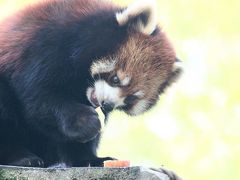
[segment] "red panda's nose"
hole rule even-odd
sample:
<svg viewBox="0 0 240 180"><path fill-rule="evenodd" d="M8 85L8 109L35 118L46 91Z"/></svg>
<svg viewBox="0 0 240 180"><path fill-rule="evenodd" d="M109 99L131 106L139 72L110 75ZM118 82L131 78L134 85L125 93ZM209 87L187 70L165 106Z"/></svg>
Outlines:
<svg viewBox="0 0 240 180"><path fill-rule="evenodd" d="M106 112L111 112L114 108L114 104L112 103L107 102L103 101L102 104L102 109Z"/></svg>

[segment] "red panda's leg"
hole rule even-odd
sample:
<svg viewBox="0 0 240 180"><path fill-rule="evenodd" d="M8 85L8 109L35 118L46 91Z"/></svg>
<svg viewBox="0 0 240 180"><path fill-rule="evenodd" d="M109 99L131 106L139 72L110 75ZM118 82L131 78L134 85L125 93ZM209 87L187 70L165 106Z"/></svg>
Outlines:
<svg viewBox="0 0 240 180"><path fill-rule="evenodd" d="M0 164L8 165L21 166L32 166L43 167L43 161L35 155L30 152L25 148L23 147L24 141L22 137L22 132L26 129L21 129L21 125L23 118L21 111L21 107L19 102L14 92L6 80L2 77L0 77Z"/></svg>

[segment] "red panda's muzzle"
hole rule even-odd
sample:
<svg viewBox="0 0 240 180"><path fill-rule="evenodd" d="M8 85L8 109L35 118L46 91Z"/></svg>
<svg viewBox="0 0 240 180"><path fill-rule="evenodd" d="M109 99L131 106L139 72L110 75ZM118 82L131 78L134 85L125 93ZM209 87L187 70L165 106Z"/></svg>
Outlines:
<svg viewBox="0 0 240 180"><path fill-rule="evenodd" d="M96 108L100 106L100 105L96 96L95 91L94 89L91 94L91 99L90 97L91 102L95 105Z"/></svg>

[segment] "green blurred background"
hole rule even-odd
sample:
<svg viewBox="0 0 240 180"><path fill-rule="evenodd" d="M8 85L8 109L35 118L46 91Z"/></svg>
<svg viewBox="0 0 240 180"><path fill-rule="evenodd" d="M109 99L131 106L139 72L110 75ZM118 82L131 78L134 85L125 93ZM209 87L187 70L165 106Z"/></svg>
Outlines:
<svg viewBox="0 0 240 180"><path fill-rule="evenodd" d="M121 159L130 159L133 165L138 165L153 166L157 167L162 165L175 171L186 180L217 180L240 179L240 84L239 80L240 62L240 0L173 0L169 1L163 0L158 0L158 13L159 21L163 28L167 33L176 49L179 58L184 60L185 72L179 82L174 85L161 97L159 102L154 109L140 117L131 118L121 112L116 112L111 115L109 123L105 131L99 151L99 155L104 156L112 156ZM35 0L0 0L0 18L4 18L8 14ZM123 0L113 0L117 3L125 5L133 1Z"/></svg>

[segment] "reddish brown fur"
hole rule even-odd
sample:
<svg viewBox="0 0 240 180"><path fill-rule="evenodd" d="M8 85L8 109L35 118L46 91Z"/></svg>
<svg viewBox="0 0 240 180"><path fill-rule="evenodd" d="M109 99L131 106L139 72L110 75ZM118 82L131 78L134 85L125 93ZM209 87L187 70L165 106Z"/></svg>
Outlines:
<svg viewBox="0 0 240 180"><path fill-rule="evenodd" d="M143 91L145 95L141 98L152 101L156 101L158 97L158 91L161 84L165 81L172 71L173 64L176 58L175 52L165 34L162 32L155 36L149 36L135 31L131 32L130 37L127 41L119 50L116 54L110 58L117 60L115 72L111 72L114 74L116 71L121 81L128 75L131 79L129 86L123 87L122 95L120 96L125 97L130 94L133 94L139 90Z"/></svg>

